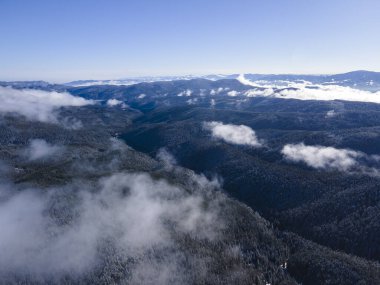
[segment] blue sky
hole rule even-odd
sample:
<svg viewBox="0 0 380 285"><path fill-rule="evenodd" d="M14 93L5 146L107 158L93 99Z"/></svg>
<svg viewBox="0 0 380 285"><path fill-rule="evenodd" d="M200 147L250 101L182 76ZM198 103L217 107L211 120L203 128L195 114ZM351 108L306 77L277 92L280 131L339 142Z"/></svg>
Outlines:
<svg viewBox="0 0 380 285"><path fill-rule="evenodd" d="M0 80L34 80L39 79L57 82L79 79L113 79L131 76L224 73L332 73L363 69L380 71L380 0L374 0L225 0L137 0L133 1L103 0L0 0Z"/></svg>

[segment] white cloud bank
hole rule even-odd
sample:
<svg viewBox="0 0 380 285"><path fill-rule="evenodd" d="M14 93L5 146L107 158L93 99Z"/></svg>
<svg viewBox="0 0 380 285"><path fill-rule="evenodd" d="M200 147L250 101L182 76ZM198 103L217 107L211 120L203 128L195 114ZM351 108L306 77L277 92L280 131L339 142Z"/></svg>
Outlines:
<svg viewBox="0 0 380 285"><path fill-rule="evenodd" d="M284 81L273 82L261 81L256 81L252 82L244 77L244 75L240 75L238 79L242 84L249 86L256 87L256 88L246 91L244 94L249 97L264 96L287 99L310 100L321 100L325 101L334 100L380 103L380 91L374 92L356 89L349 87L330 84L325 85L319 84L313 84L307 81L298 82Z"/></svg>
<svg viewBox="0 0 380 285"><path fill-rule="evenodd" d="M367 102L380 103L380 92L372 93L372 92L335 85L318 85L316 89L312 88L307 88L307 85L305 85L296 90L289 89L280 91L276 97L297 99L302 100L335 100L356 101Z"/></svg>
<svg viewBox="0 0 380 285"><path fill-rule="evenodd" d="M203 125L204 128L211 131L213 137L223 140L228 143L242 145L247 145L255 147L262 147L262 142L258 139L254 130L247 126L243 125L224 124L221 122L211 121L213 122L204 122Z"/></svg>
<svg viewBox="0 0 380 285"><path fill-rule="evenodd" d="M83 106L95 103L91 100L87 100L83 98L74 96L68 93L64 92L46 91L40 90L24 89L20 90L7 87L0 87L0 113L16 113L25 117L30 120L36 121L57 123L57 115L55 112L59 107L76 106Z"/></svg>

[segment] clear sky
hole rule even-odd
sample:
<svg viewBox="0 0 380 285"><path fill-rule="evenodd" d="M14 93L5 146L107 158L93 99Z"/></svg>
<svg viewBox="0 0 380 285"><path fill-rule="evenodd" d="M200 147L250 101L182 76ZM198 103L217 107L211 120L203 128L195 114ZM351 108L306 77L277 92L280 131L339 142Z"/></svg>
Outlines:
<svg viewBox="0 0 380 285"><path fill-rule="evenodd" d="M380 71L380 0L184 0L0 0L0 80L35 80L39 79L58 82L79 79L112 79L144 75L167 75L227 73L334 73L362 69Z"/></svg>

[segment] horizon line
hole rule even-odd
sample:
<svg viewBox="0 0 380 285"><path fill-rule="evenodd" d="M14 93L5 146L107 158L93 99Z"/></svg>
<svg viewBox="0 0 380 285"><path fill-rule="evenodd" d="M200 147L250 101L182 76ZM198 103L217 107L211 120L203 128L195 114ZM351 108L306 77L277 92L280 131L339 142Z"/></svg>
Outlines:
<svg viewBox="0 0 380 285"><path fill-rule="evenodd" d="M188 73L190 74L183 74L161 75L146 75L130 76L115 78L93 79L85 79L63 80L46 80L42 79L26 80L0 80L0 82L35 82L42 81L48 83L60 84L57 81L62 81L62 84L69 83L77 81L113 81L133 79L139 79L149 77L153 78L166 77L170 78L171 77L194 77L194 79L198 77L209 76L224 76L241 75L241 74L245 75L249 74L254 75L282 75L287 76L285 75L295 76L299 75L300 76L327 76L344 74L356 72L361 72L380 73L380 71L376 71L363 69L359 69L357 70L353 70L344 72L334 73L267 73L247 72L235 73L237 72L229 73L212 73L194 74Z"/></svg>

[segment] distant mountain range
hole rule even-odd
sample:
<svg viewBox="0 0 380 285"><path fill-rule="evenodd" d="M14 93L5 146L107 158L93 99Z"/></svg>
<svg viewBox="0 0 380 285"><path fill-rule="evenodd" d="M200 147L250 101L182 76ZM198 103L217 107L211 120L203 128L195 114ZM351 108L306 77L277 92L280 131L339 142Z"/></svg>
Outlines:
<svg viewBox="0 0 380 285"><path fill-rule="evenodd" d="M64 83L64 85L77 87L81 86L104 85L131 85L143 82L152 82L167 81L184 80L188 80L200 78L211 80L216 81L214 80L227 79L235 79L239 76L235 74L233 75L225 75L217 74L215 75L208 75L198 76L194 75L174 76L152 76L134 77L121 79L111 80L81 80Z"/></svg>
<svg viewBox="0 0 380 285"><path fill-rule="evenodd" d="M292 74L244 74L244 79L251 81L252 83L263 84L268 84L283 85L287 83L299 83L306 82L310 84L333 85L343 86L370 91L380 91L380 72L367 71L363 70L359 70L340 74L322 75ZM241 78L242 74L212 74L199 76L194 75L180 76L159 76L135 77L111 80L112 79L100 80L81 80L73 81L61 84L54 84L44 81L0 81L0 86L10 86L18 89L29 88L34 89L51 90L53 89L58 91L73 87L83 87L108 85L117 86L128 86L143 83L164 82L201 79L213 81L226 80L235 80Z"/></svg>
<svg viewBox="0 0 380 285"><path fill-rule="evenodd" d="M245 78L252 81L265 81L269 82L280 81L308 81L314 84L331 84L354 87L369 90L376 90L380 89L380 72L367 71L362 70L345 73L328 75L316 75L294 74L253 74L249 73L244 75ZM196 76L194 75L180 76L169 76L147 77L135 77L113 80L81 80L64 83L64 85L69 86L77 87L99 85L131 85L143 82L173 81L176 80L189 80L199 78L206 79L214 81L222 79L238 79L239 74L213 74L209 75Z"/></svg>

